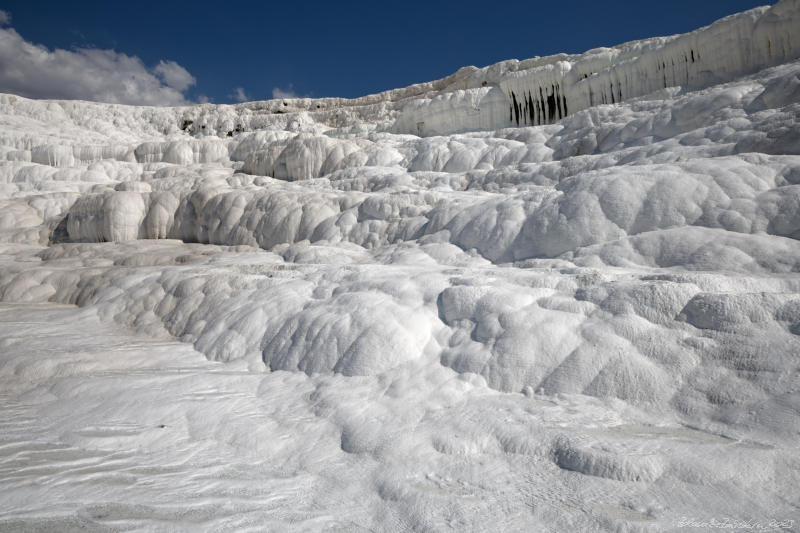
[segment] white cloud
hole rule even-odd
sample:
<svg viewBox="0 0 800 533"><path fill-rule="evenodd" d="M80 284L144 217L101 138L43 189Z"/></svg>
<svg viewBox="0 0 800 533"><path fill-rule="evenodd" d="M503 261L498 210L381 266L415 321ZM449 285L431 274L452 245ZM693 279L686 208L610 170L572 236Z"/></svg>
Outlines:
<svg viewBox="0 0 800 533"><path fill-rule="evenodd" d="M245 90L241 87L236 87L232 93L227 96L237 102L245 102L251 100L250 96L246 94Z"/></svg>
<svg viewBox="0 0 800 533"><path fill-rule="evenodd" d="M168 86L178 91L184 91L196 83L196 78L190 74L187 70L174 61L167 61L161 60L157 66L153 70Z"/></svg>
<svg viewBox="0 0 800 533"><path fill-rule="evenodd" d="M11 23L11 14L4 10L0 10L0 26L7 25Z"/></svg>
<svg viewBox="0 0 800 533"><path fill-rule="evenodd" d="M272 93L272 98L275 99L290 98L288 99L295 98L299 98L300 96L294 92L292 83L291 85L290 83L288 89L285 90L278 87L273 88Z"/></svg>
<svg viewBox="0 0 800 533"><path fill-rule="evenodd" d="M114 51L89 48L77 48L73 50L51 49L24 40L13 28L0 28L0 92L12 93L31 98L76 99L139 105L182 105L188 103L184 91L196 81L183 67L172 61L161 61L154 69L148 69L139 58Z"/></svg>

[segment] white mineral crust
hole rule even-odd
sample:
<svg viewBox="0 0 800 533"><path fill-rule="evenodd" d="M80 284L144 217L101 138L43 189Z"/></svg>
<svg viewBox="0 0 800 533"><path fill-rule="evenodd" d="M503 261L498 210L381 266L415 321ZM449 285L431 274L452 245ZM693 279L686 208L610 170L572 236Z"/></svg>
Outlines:
<svg viewBox="0 0 800 533"><path fill-rule="evenodd" d="M677 531L691 522L735 520L800 528L800 53L800 0L786 0L732 16L688 34L645 40L587 52L463 68L448 78L356 99L287 99L229 105L145 107L0 96L0 530L14 531L407 531Z"/></svg>

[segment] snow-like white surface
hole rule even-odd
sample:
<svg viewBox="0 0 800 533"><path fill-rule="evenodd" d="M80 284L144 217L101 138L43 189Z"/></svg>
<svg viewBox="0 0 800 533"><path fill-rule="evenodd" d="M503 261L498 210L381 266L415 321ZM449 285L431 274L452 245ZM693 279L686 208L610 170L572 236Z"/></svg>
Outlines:
<svg viewBox="0 0 800 533"><path fill-rule="evenodd" d="M679 530L682 519L798 520L800 477L800 118L799 1L784 0L775 6L746 12L684 36L654 39L585 53L462 69L449 78L358 99L282 100L235 105L155 108L0 97L0 529L289 530ZM513 106L518 93L558 83L557 116L532 114L516 127ZM687 53L686 77L670 74L665 86L648 82L658 62ZM585 102L586 90L619 79L622 95Z"/></svg>

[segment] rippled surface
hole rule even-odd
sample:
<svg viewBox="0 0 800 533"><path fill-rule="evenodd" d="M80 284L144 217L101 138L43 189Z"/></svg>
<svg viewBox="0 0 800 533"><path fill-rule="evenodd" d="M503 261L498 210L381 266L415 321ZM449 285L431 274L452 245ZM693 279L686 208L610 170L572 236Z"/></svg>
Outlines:
<svg viewBox="0 0 800 533"><path fill-rule="evenodd" d="M798 516L800 299L800 62L791 62L698 91L673 87L619 104L590 107L547 125L422 137L392 132L404 116L377 102L355 111L326 100L324 112L258 110L256 105L150 108L0 98L0 530L494 530L678 530L683 517L791 520ZM437 102L456 114L464 110L457 94Z"/></svg>

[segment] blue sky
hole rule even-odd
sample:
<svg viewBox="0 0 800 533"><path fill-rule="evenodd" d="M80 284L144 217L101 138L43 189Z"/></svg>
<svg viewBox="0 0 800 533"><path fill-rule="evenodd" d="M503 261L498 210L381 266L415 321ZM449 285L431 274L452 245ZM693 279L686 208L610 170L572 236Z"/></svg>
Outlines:
<svg viewBox="0 0 800 533"><path fill-rule="evenodd" d="M206 99L225 104L241 98L264 99L285 93L314 97L331 96L355 97L445 76L466 65L484 66L507 58L519 59L562 52L574 53L640 38L686 32L733 13L772 2L746 0L594 1L565 0L546 2L403 1L389 2L175 2L42 2L28 1L2 1L0 8L7 14L0 53L0 92L24 93L33 83L32 97L63 97L108 100L122 78L137 79L140 85L126 88L130 94L154 91L144 103L176 103ZM59 48L67 53L53 55L37 72L28 67L36 53L22 47L39 44L52 52ZM80 74L89 70L102 79L84 87ZM47 79L47 72L58 71L63 78ZM105 68L115 70L119 77L103 74Z"/></svg>

